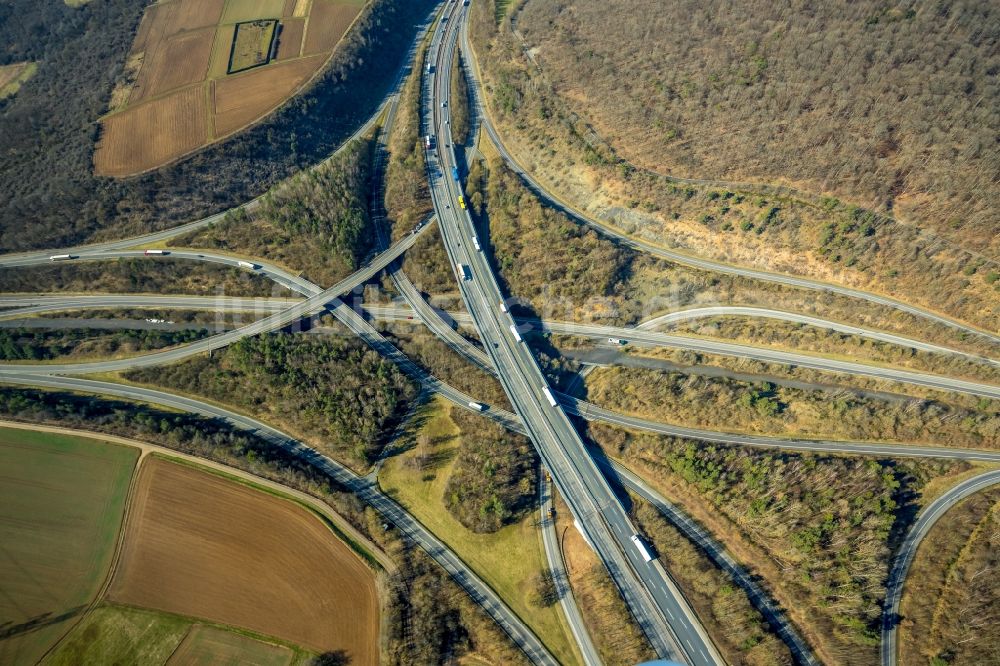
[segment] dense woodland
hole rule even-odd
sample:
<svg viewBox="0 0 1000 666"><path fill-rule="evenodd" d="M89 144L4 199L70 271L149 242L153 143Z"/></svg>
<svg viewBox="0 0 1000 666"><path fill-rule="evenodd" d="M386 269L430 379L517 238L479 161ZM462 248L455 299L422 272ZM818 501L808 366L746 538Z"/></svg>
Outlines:
<svg viewBox="0 0 1000 666"><path fill-rule="evenodd" d="M197 340L207 336L210 332L205 328L179 331L145 330L130 329L113 331L89 328L52 330L31 328L0 329L0 361L18 361L23 360L38 361L66 357L78 359L84 357L99 357L153 350Z"/></svg>
<svg viewBox="0 0 1000 666"><path fill-rule="evenodd" d="M84 292L139 293L281 297L293 296L289 290L261 274L255 274L236 267L211 263L198 263L186 260L127 258L104 261L65 262L34 266L0 269L0 292Z"/></svg>
<svg viewBox="0 0 1000 666"><path fill-rule="evenodd" d="M580 90L560 87L549 74L544 51L528 50L506 19L497 25L489 1L471 8L471 31L492 112L508 148L548 187L589 214L631 234L691 253L731 263L837 282L892 295L995 331L1000 315L1000 264L995 253L966 241L973 236L957 228L951 236L929 223L919 227L895 209L891 218L884 209L857 207L858 200L839 193L843 201L820 189L793 190L776 186L719 182L679 184L638 164L614 141L607 141L588 116L600 103L583 105ZM515 13L517 27L524 23L522 12ZM563 15L576 15L573 8Z"/></svg>
<svg viewBox="0 0 1000 666"><path fill-rule="evenodd" d="M141 404L75 394L0 387L0 416L14 420L78 428L147 441L245 470L317 497L332 507L363 534L380 542L397 566L386 582L386 654L390 664L444 663L477 650L505 664L526 664L522 654L455 582L425 554L407 543L354 495L302 460L265 440L234 429L224 422L160 409Z"/></svg>
<svg viewBox="0 0 1000 666"><path fill-rule="evenodd" d="M656 507L643 500L633 498L632 512L642 533L653 543L661 562L681 589L728 663L752 666L790 666L795 663L787 646L755 608L744 590L714 564L712 560L659 512Z"/></svg>
<svg viewBox="0 0 1000 666"><path fill-rule="evenodd" d="M920 491L932 478L968 470L967 463L948 461L886 461L841 457L826 457L716 445L644 433L634 433L599 424L590 426L591 435L611 456L622 457L672 501L677 502L725 543L737 559L757 572L826 662L847 664L872 664L877 658L884 584L888 571L889 555L917 513Z"/></svg>
<svg viewBox="0 0 1000 666"><path fill-rule="evenodd" d="M242 339L211 357L199 357L166 367L131 371L127 377L134 381L182 390L246 410L291 431L327 455L360 469L365 467L378 456L392 430L416 394L414 385L401 374L397 367L352 337L280 332Z"/></svg>
<svg viewBox="0 0 1000 666"><path fill-rule="evenodd" d="M0 212L0 251L67 244L102 235L122 235L166 227L230 207L260 194L275 183L327 156L374 111L396 74L415 33L415 26L427 17L433 3L426 1L377 0L365 8L321 76L306 90L256 126L180 162L124 181L94 177L91 159L98 130L97 119L105 110L146 3L142 0L93 0L76 9L59 2L12 0L0 4L0 63L33 60L40 62L37 74L14 96L0 102L0 130L5 149L0 158L0 189L6 197Z"/></svg>
<svg viewBox="0 0 1000 666"><path fill-rule="evenodd" d="M426 48L422 48L416 60L416 65L406 81L401 94L393 127L387 141L388 161L384 168L384 206L393 239L397 239L412 230L415 225L433 210L426 170L426 163L421 126L420 102L421 98L421 77L424 70L423 62L426 56Z"/></svg>
<svg viewBox="0 0 1000 666"><path fill-rule="evenodd" d="M535 479L538 460L531 442L524 436L508 432L498 424L460 409L452 409L450 418L458 427L461 444L446 487L446 501L448 510L465 526L475 532L493 532L505 525L517 522L536 505Z"/></svg>
<svg viewBox="0 0 1000 666"><path fill-rule="evenodd" d="M227 214L220 223L171 240L171 246L221 249L274 261L301 272L309 279L328 287L357 269L374 240L369 230L368 195L371 173L371 142L358 140L345 147L327 163L300 173L279 185L266 195L252 215L241 209Z"/></svg>
<svg viewBox="0 0 1000 666"><path fill-rule="evenodd" d="M735 379L640 368L613 367L597 369L587 377L588 398L603 406L636 415L686 426L773 435L862 440L871 440L980 448L1000 448L1000 405L985 399L973 410L944 402L899 396L877 396L835 387L825 390L781 386L768 381L751 382Z"/></svg>
<svg viewBox="0 0 1000 666"><path fill-rule="evenodd" d="M999 256L1000 244L996 232L1000 219L992 204L1000 194L1000 155L994 138L1000 123L1000 56L996 48L1000 9L995 3L964 0L937 3L931 0L781 3L722 0L674 3L668 11L655 0L584 1L529 0L516 17L516 26L561 94L632 162L685 177L791 183L818 193L826 192L931 228L965 246Z"/></svg>
<svg viewBox="0 0 1000 666"><path fill-rule="evenodd" d="M998 572L998 554L1000 550L1000 489L994 487L975 494L949 510L934 526L924 540L909 570L900 611L902 618L899 628L900 664L927 663L931 666L946 666L950 664L971 664L992 665L997 663L996 629L1000 621L1000 576Z"/></svg>

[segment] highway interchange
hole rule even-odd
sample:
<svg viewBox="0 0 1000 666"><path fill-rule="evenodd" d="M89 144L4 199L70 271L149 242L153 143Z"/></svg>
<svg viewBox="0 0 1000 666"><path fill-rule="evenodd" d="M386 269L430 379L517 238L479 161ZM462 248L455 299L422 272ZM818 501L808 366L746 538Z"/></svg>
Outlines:
<svg viewBox="0 0 1000 666"><path fill-rule="evenodd" d="M312 315L329 311L355 334L403 368L424 387L467 409L475 399L438 380L411 362L369 323L366 316L394 319L415 317L458 353L499 378L516 413L490 407L485 415L530 437L589 542L607 566L634 616L660 655L694 664L720 664L723 660L683 596L657 561L647 564L629 542L635 530L608 479L610 475L669 515L672 506L627 470L607 470L592 458L567 414L684 437L722 443L877 456L917 455L1000 462L1000 453L943 447L780 439L682 428L622 415L555 393L547 384L528 346L512 334L510 326L524 324L499 307L504 298L478 241L472 219L459 203L461 184L451 177L451 167L458 165L450 135L449 76L459 34L465 42L463 6L450 2L446 8L451 20L436 25L428 55L437 73L424 77L424 121L436 139L436 150L427 154L436 217L468 314L451 316L474 326L486 351L466 340L429 305L402 272L398 258L432 225L426 224L390 246L381 236L382 250L357 272L326 290L267 262L197 250L170 250L168 255L150 255L132 248L169 239L219 220L223 213L154 234L65 250L79 261L105 261L120 258L205 262L236 266L251 260L257 272L304 298L246 299L143 295L21 295L0 297L1 319L69 309L151 307L255 312L267 315L248 325L180 347L126 359L86 363L4 364L0 369L0 382L110 395L159 404L225 420L304 457L368 502L435 558L476 599L535 664L556 662L521 620L447 548L374 485L282 433L249 417L194 399L149 389L67 376L160 365L219 348L245 336L281 329ZM885 333L774 310L726 306L667 314L629 329L564 322L530 322L542 330L602 339L625 336L634 345L666 346L900 381L947 391L1000 398L1000 386L802 354L666 334L651 329L688 318L733 315L782 319L938 353L962 353ZM592 220L549 195L505 153L496 131L483 113L484 125L511 166L547 203L637 249L689 265L813 289L824 289L885 305L997 340L996 336L913 306L856 290L707 262L643 243ZM742 586L763 614L772 620L800 663L816 663L807 645L718 543L673 507L672 520ZM957 486L924 511L897 557L886 598L886 618L897 613L905 572L922 537L945 509L974 491L998 481L995 472ZM339 299L387 270L408 307L367 307L359 313ZM599 663L575 606L564 609L585 662ZM49 262L52 251L0 256L0 268L12 269ZM403 71L393 94L356 136L369 132L380 114L387 114L391 125ZM887 622L883 637L883 664L895 663L894 626ZM552 563L551 543L546 541L546 551Z"/></svg>

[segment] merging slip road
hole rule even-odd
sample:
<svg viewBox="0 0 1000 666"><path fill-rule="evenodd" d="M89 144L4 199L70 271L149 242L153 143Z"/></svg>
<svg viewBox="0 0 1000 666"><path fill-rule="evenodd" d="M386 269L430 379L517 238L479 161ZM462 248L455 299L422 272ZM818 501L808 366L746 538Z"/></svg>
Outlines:
<svg viewBox="0 0 1000 666"><path fill-rule="evenodd" d="M220 419L233 427L250 433L290 453L324 473L376 510L385 520L399 529L407 539L424 550L461 585L475 602L483 608L525 653L531 661L539 666L557 666L557 662L533 633L493 590L448 548L399 505L379 490L376 485L290 436L257 420L210 403L162 391L80 378L6 375L1 380L5 383L118 397L166 407L210 418Z"/></svg>
<svg viewBox="0 0 1000 666"><path fill-rule="evenodd" d="M546 205L561 212L574 221L612 239L619 245L650 254L675 263L711 272L752 279L815 291L824 291L884 306L961 331L983 337L1000 345L1000 335L993 331L985 331L936 312L885 296L822 281L736 266L668 249L627 234L615 227L592 217L551 192L510 154L500 136L482 99L482 88L475 60L475 53L469 44L466 24L462 31L462 48L467 57L465 70L471 92L484 128L506 164L522 181L528 189Z"/></svg>
<svg viewBox="0 0 1000 666"><path fill-rule="evenodd" d="M699 665L722 663L721 658L680 592L655 560L647 563L630 540L636 531L619 501L590 457L568 417L558 406L530 350L521 342L513 319L500 308L502 296L487 260L478 249L479 243L462 198L449 122L450 75L458 34L454 26L464 18L464 10L457 2L449 22L443 22L434 37L429 58L437 72L424 78L425 126L436 140L436 151L428 151L428 168L432 194L444 243L457 275L463 299L508 396L572 512L613 578L631 612L659 655Z"/></svg>
<svg viewBox="0 0 1000 666"><path fill-rule="evenodd" d="M883 608L883 619L881 649L881 666L895 666L898 656L897 631L899 616L899 606L907 573L921 543L934 525L951 507L973 494L1000 483L1000 470L980 474L952 488L923 509L917 521L910 530L903 544L897 552L889 576Z"/></svg>

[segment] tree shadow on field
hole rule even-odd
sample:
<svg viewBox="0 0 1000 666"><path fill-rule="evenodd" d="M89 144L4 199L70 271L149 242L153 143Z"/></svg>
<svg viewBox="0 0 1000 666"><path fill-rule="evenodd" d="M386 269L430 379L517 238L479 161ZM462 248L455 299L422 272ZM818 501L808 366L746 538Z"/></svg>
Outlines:
<svg viewBox="0 0 1000 666"><path fill-rule="evenodd" d="M345 650L337 650L323 653L315 657L309 666L346 666L352 662L350 657Z"/></svg>
<svg viewBox="0 0 1000 666"><path fill-rule="evenodd" d="M81 613L86 607L81 605L66 610L60 613L55 615L50 612L39 614L20 623L6 622L0 623L0 640L4 640L20 635L36 631L45 627L60 623L73 617Z"/></svg>

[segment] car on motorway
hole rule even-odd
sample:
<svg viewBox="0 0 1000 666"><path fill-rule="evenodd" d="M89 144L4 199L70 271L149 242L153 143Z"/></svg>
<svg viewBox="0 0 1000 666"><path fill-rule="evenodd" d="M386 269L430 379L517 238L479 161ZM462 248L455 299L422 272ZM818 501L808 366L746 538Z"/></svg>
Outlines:
<svg viewBox="0 0 1000 666"><path fill-rule="evenodd" d="M481 247L477 237L473 235L473 242L474 246L477 251L481 251Z"/></svg>
<svg viewBox="0 0 1000 666"><path fill-rule="evenodd" d="M444 108L447 106L447 102L441 102L441 107Z"/></svg>
<svg viewBox="0 0 1000 666"><path fill-rule="evenodd" d="M458 199L459 204L461 209L465 210L466 208L466 204L463 196L459 196Z"/></svg>

